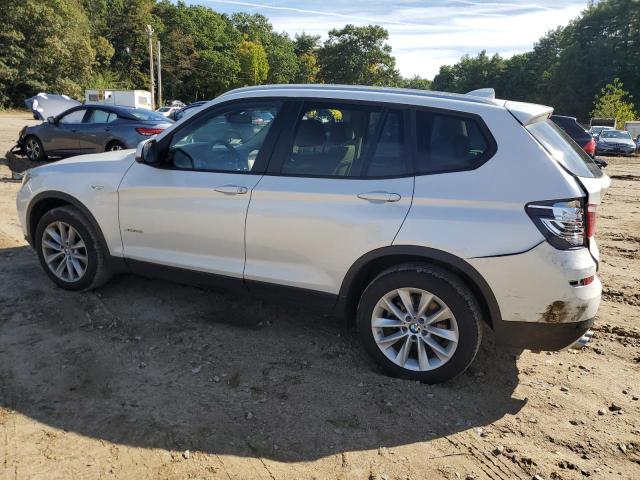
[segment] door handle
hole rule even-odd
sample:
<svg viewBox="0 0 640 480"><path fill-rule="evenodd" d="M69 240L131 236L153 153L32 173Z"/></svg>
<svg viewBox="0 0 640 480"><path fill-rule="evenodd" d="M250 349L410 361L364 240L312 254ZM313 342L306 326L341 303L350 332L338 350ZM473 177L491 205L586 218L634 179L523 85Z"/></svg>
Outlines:
<svg viewBox="0 0 640 480"><path fill-rule="evenodd" d="M235 185L223 185L214 188L215 191L221 193L229 195L245 194L248 192L248 188L243 186Z"/></svg>
<svg viewBox="0 0 640 480"><path fill-rule="evenodd" d="M381 191L374 191L372 192L362 193L357 195L358 199L366 200L374 202L397 202L402 198L399 194Z"/></svg>

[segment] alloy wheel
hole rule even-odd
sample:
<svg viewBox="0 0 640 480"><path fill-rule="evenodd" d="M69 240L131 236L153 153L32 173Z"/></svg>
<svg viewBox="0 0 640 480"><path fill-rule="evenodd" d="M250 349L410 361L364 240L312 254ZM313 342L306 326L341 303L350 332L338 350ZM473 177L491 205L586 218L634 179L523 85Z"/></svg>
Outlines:
<svg viewBox="0 0 640 480"><path fill-rule="evenodd" d="M78 231L73 226L59 220L48 225L43 233L42 240L42 250L43 256L48 267L56 277L66 282L75 282L81 279L87 271L88 261L87 249L84 241Z"/></svg>
<svg viewBox="0 0 640 480"><path fill-rule="evenodd" d="M40 157L41 150L40 146L37 140L33 138L29 138L27 141L25 146L27 157L32 160L36 160Z"/></svg>
<svg viewBox="0 0 640 480"><path fill-rule="evenodd" d="M373 310L371 321L371 326L375 342L382 353L391 361L402 368L414 371L428 371L441 367L451 359L457 347L459 339L458 324L450 308L438 297L427 291L416 288L400 288L387 293L379 300Z"/></svg>

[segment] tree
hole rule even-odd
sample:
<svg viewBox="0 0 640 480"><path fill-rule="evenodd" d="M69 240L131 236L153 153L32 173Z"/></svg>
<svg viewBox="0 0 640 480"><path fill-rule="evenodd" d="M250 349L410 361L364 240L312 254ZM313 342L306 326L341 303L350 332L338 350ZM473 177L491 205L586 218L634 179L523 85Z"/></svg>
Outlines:
<svg viewBox="0 0 640 480"><path fill-rule="evenodd" d="M257 85L263 83L267 78L269 67L266 54L264 49L260 43L251 41L244 39L238 47L238 56L240 64L240 84L249 85Z"/></svg>
<svg viewBox="0 0 640 480"><path fill-rule="evenodd" d="M298 62L292 41L286 33L277 33L273 31L273 27L266 17L260 14L237 13L232 15L231 20L236 29L248 40L257 42L263 46L267 56L269 68L267 83L289 83L295 79L298 71Z"/></svg>
<svg viewBox="0 0 640 480"><path fill-rule="evenodd" d="M432 82L429 80L421 77L417 75L413 76L415 77L410 78L406 78L402 79L401 84L402 87L412 89L426 90L430 90Z"/></svg>
<svg viewBox="0 0 640 480"><path fill-rule="evenodd" d="M495 87L498 82L505 69L505 61L497 53L490 57L486 53L483 49L475 58L465 54L459 62L452 66L445 66L441 67L440 72L434 78L432 85L433 90L448 91L462 93L481 88L491 87Z"/></svg>
<svg viewBox="0 0 640 480"><path fill-rule="evenodd" d="M238 46L242 40L242 36L227 17L201 5L187 5L181 1L176 4L163 0L157 4L153 11L157 19L157 29L162 42L167 47L170 43L177 53L172 56L169 52L170 48L162 48L165 55L162 68L177 74L173 77L175 89L172 96L188 101L200 99L211 99L238 84L238 75L240 71L240 65L237 53Z"/></svg>
<svg viewBox="0 0 640 480"><path fill-rule="evenodd" d="M297 56L298 64L297 74L294 80L297 83L316 83L319 70L317 52L320 46L320 36L306 34L304 31L302 34L296 34L294 38L294 51Z"/></svg>
<svg viewBox="0 0 640 480"><path fill-rule="evenodd" d="M322 81L329 83L376 85L397 85L400 79L399 74L395 67L395 59L391 54L391 47L385 43L388 38L388 33L382 26L372 25L358 27L350 24L339 30L337 29L330 30L328 38L318 52L319 76Z"/></svg>
<svg viewBox="0 0 640 480"><path fill-rule="evenodd" d="M618 125L624 125L625 121L635 120L636 116L634 106L631 101L631 97L628 92L624 90L623 85L618 78L615 78L612 83L606 85L595 98L594 107L591 113L592 117L605 118L615 118Z"/></svg>
<svg viewBox="0 0 640 480"><path fill-rule="evenodd" d="M8 98L15 104L21 104L24 99L42 91L48 91L65 94L78 98L82 96L82 89L92 75L95 53L90 41L90 24L82 6L75 0L8 0L8 4L3 5L3 19L6 19L0 39L2 55L0 62L0 82L2 86L1 101L6 102Z"/></svg>

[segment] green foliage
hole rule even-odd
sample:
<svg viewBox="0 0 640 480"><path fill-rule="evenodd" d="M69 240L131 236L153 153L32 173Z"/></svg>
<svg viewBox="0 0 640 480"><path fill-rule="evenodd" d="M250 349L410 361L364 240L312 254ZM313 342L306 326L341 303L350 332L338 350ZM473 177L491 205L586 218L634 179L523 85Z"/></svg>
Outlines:
<svg viewBox="0 0 640 480"><path fill-rule="evenodd" d="M269 69L269 65L265 51L261 44L255 41L243 40L239 46L238 51L238 56L240 64L240 74L241 84L248 85L257 85L263 83L267 77Z"/></svg>
<svg viewBox="0 0 640 480"><path fill-rule="evenodd" d="M410 78L406 78L402 79L399 86L404 88L424 90L431 90L432 82L429 80L421 77L417 75L413 76L415 77Z"/></svg>
<svg viewBox="0 0 640 480"><path fill-rule="evenodd" d="M321 80L327 83L377 85L397 85L401 79L395 67L395 59L391 54L391 47L385 43L388 38L388 32L380 26L372 25L359 27L352 25L347 25L343 28L330 30L328 38L318 53L318 61L320 69L319 75Z"/></svg>
<svg viewBox="0 0 640 480"><path fill-rule="evenodd" d="M591 113L592 117L605 118L615 118L618 125L623 126L626 121L634 120L636 117L635 109L628 91L624 90L624 86L617 77L613 82L606 85L596 97L594 103L594 108Z"/></svg>
<svg viewBox="0 0 640 480"><path fill-rule="evenodd" d="M330 31L326 41L303 32L292 39L285 33L275 32L269 20L261 14L237 13L230 16L220 14L208 7L169 0L2 0L3 27L0 31L0 106L20 105L23 99L44 90L81 97L83 89L95 86L106 88L149 88L149 57L146 24L154 28L153 41L161 40L164 96L189 101L212 98L235 86L258 83L309 83L313 82L401 86L412 88L464 92L483 87L495 87L498 97L553 105L557 113L575 116L586 122L591 112L593 98L614 78L618 78L635 98L640 98L640 0L605 0L589 3L584 12L567 26L550 31L537 42L531 51L507 59L482 52L474 56L465 55L456 64L442 66L432 82L419 77L404 79L400 77L388 41L388 33L381 25L348 26ZM632 110L624 110L623 116L631 115Z"/></svg>

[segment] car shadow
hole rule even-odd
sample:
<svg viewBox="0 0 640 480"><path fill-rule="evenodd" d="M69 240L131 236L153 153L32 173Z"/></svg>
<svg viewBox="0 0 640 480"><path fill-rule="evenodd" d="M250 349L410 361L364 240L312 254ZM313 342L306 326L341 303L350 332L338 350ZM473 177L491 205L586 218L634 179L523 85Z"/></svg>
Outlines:
<svg viewBox="0 0 640 480"><path fill-rule="evenodd" d="M230 297L215 292L123 275L96 292L72 293L55 287L42 271L34 253L26 247L0 249L0 404L49 426L116 443L140 447L270 458L281 461L306 461L340 452L399 446L434 439L496 421L508 414L516 414L526 402L513 397L518 378L514 356L493 347L491 335L487 335L471 370L445 385L429 386L383 376L369 360L352 332L345 330L339 321L290 307L274 306L246 297Z"/></svg>

